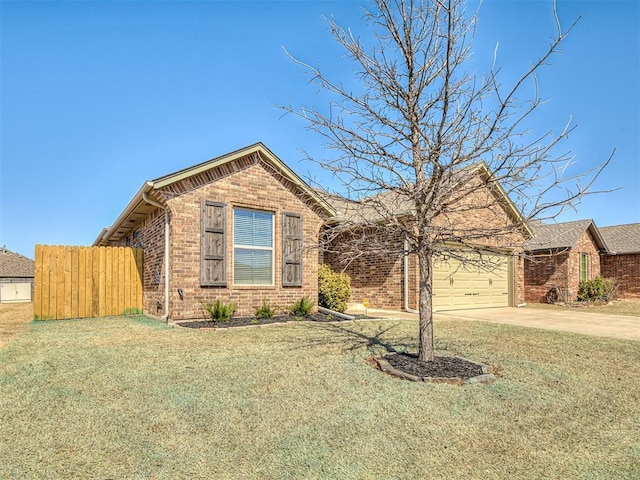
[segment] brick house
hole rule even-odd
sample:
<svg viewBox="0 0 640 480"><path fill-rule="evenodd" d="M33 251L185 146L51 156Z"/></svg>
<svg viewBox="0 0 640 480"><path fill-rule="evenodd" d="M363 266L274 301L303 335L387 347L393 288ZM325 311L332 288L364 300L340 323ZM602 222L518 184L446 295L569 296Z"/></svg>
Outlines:
<svg viewBox="0 0 640 480"><path fill-rule="evenodd" d="M93 246L140 246L144 248L143 267L143 309L145 313L175 319L204 318L201 303L218 298L239 304L238 314L251 315L266 299L273 306L288 306L305 295L317 300L318 251L312 247L317 245L319 231L325 219L335 214L334 210L263 144L259 143L145 183L111 227L104 229Z"/></svg>
<svg viewBox="0 0 640 480"><path fill-rule="evenodd" d="M465 257L482 255L487 268L462 263L453 257L436 259L433 267L433 309L438 310L453 310L477 308L515 306L524 302L524 280L523 243L532 234L527 228L517 229L508 235L487 236L486 231L503 231L524 223L520 213L500 187L488 180L490 176L484 164L476 164L474 175L464 180L475 185L465 187L466 194L448 218L436 217L434 224L451 226L450 238L456 238L456 229L466 232L477 232L478 237L475 241L476 252L452 244L454 251ZM335 238L329 253L325 253L323 260L335 270L347 273L351 277L352 303L362 303L366 298L370 306L378 308L417 310L419 299L419 269L416 255L406 253L402 236L391 234L377 242L370 242L366 234L354 239L351 231ZM334 197L330 201L338 212L337 219L331 219L333 223L342 221L355 226L354 231L358 230L358 223L376 223L377 208L367 204L367 199L361 202L353 202ZM384 192L375 204L384 203L396 218L410 220L415 214L416 207L394 197L394 192ZM345 260L340 251L344 245L355 241L365 254ZM369 247L367 243L375 243L376 247Z"/></svg>
<svg viewBox="0 0 640 480"><path fill-rule="evenodd" d="M640 298L640 223L604 227L599 228L609 250L601 255L601 272L604 277L616 279L618 283L618 294L624 298Z"/></svg>
<svg viewBox="0 0 640 480"><path fill-rule="evenodd" d="M576 300L580 281L593 279L601 274L601 255L605 255L608 251L607 246L599 230L592 220L581 220L569 222L552 224L535 223L531 225L534 236L525 243L526 257L524 263L525 302L546 303L547 292L554 286L559 288L568 300Z"/></svg>
<svg viewBox="0 0 640 480"><path fill-rule="evenodd" d="M105 228L94 242L94 246L131 246L143 248L143 309L145 314L178 320L205 317L201 303L216 299L237 302L239 315L252 315L265 299L273 306L286 307L304 296L318 300L317 268L321 261L336 266L331 255L318 253L319 236L326 225L348 215L343 201L312 189L262 144L258 143L171 174L144 183L111 227ZM497 267L490 272L463 268L452 258L434 266L434 306L438 309L452 309L515 305L524 302L523 242L531 233L523 230L506 245L491 238L484 239L484 255L496 260ZM395 256L370 254L347 269L352 281L352 302L361 302L366 295L372 307L397 308L417 308L418 268L414 255L403 255L401 238L391 238L400 253ZM465 200L474 206L467 218L456 218L455 223L462 226L483 228L492 222L522 222L518 211L499 187L478 192ZM477 208L488 196L492 196L491 207Z"/></svg>

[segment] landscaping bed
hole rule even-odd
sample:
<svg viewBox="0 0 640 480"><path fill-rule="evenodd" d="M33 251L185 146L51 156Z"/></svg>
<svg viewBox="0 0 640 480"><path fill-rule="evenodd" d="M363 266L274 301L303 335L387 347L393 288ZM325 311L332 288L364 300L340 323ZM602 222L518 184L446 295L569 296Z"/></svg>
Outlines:
<svg viewBox="0 0 640 480"><path fill-rule="evenodd" d="M419 360L415 354L405 353L393 353L383 357L390 365L396 369L414 376L419 377L460 378L464 380L481 375L484 373L481 365L456 357L437 356L433 362L424 362Z"/></svg>
<svg viewBox="0 0 640 480"><path fill-rule="evenodd" d="M257 319L253 317L233 317L229 320L225 322L215 322L210 320L186 321L176 322L176 324L182 327L197 329L206 328L227 328L269 324L302 321L327 322L345 321L343 318L322 313L318 312L302 317L298 317L291 315L278 315L271 318L267 318ZM358 317L359 319L366 317Z"/></svg>

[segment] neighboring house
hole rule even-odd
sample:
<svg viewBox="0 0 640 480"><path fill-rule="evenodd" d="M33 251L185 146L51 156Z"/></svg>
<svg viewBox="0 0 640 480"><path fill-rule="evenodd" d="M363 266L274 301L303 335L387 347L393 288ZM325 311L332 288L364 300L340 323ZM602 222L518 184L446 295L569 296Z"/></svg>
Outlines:
<svg viewBox="0 0 640 480"><path fill-rule="evenodd" d="M17 253L10 251L3 247L0 250L0 303L19 302L30 302L32 299L32 292L34 280L34 261Z"/></svg>
<svg viewBox="0 0 640 480"><path fill-rule="evenodd" d="M317 301L318 235L325 220L335 214L335 210L260 142L259 143L145 183L112 226L104 229L93 246L131 246L143 248L143 309L145 313L175 319L202 318L204 314L201 303L216 299L239 304L238 314L252 315L265 299L274 307L286 307L306 295Z"/></svg>
<svg viewBox="0 0 640 480"><path fill-rule="evenodd" d="M433 269L433 308L440 311L491 307L515 306L524 302L524 285L523 242L532 234L525 228L507 236L490 236L485 231L508 231L514 226L524 224L521 215L505 193L492 180L483 163L470 167L475 172L468 181L477 183L477 188L468 189L469 193L454 210L458 212L446 219L437 216L435 223L465 232L477 232L478 237L474 245L481 249L485 264L493 267L487 269L465 264L453 258L435 259ZM351 277L352 302L362 303L367 298L371 307L417 310L419 299L419 272L416 256L395 253L404 251L403 240L396 235L380 242L375 248L366 248L369 241L366 234L360 238L355 238L353 233L348 232L334 239L329 252L324 254L324 259L334 270L346 272ZM379 217L377 210L381 204L396 218L410 222L415 213L415 206L395 196L394 192L385 192L374 197L374 202L363 201L353 202L334 197L329 200L338 209L338 216L330 221L334 223L341 221L358 229L358 224L375 223ZM346 261L340 251L350 242L359 242L357 249L362 248L363 254ZM459 256L466 257L476 254L458 247ZM457 233L452 229L450 237L455 238ZM494 188L487 187L490 182Z"/></svg>
<svg viewBox="0 0 640 480"><path fill-rule="evenodd" d="M604 227L599 228L601 234L609 250L601 256L601 269L603 277L616 279L618 283L618 294L624 298L640 298L640 223Z"/></svg>
<svg viewBox="0 0 640 480"><path fill-rule="evenodd" d="M342 209L344 202L323 195L312 189L260 142L259 143L145 183L110 228L105 228L93 246L130 246L143 248L143 309L145 313L175 319L202 318L204 314L201 303L216 299L237 302L240 315L252 315L265 299L276 307L286 307L306 295L317 301L318 293L317 271L320 259L332 265L331 255L318 254L319 235L323 227L350 213L345 210L338 214L336 205ZM434 270L434 306L438 309L452 309L515 305L524 301L524 270L521 246L530 233L522 232L516 240L517 248L507 248L487 238L485 255L489 255L501 265L490 273L461 268L454 260L440 262ZM397 255L393 257L371 254L347 268L352 282L352 303L368 298L372 307L417 308L418 273L414 256ZM460 224L482 226L489 222L521 222L519 214L506 196L501 192L500 205L485 215L476 208L468 219L461 219ZM402 243L402 238L390 241Z"/></svg>
<svg viewBox="0 0 640 480"><path fill-rule="evenodd" d="M607 245L595 224L592 220L581 220L564 223L550 224L535 223L531 225L534 236L525 243L526 254L524 271L525 293L526 302L545 303L547 294L552 287L560 288L566 300L575 300L577 297L579 282L583 280L590 280L601 274L601 255L608 252Z"/></svg>

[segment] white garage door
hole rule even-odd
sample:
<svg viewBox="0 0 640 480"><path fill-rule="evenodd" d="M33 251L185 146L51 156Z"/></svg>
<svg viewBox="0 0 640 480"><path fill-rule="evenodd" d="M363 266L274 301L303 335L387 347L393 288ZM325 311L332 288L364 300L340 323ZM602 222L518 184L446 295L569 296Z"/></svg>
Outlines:
<svg viewBox="0 0 640 480"><path fill-rule="evenodd" d="M0 283L0 302L4 303L19 302L31 302L31 283Z"/></svg>
<svg viewBox="0 0 640 480"><path fill-rule="evenodd" d="M488 271L472 265L463 265L460 261L451 259L445 261L441 260L434 262L433 283L433 306L435 310L449 310L509 306L509 265L508 256L493 254L491 264L498 266Z"/></svg>

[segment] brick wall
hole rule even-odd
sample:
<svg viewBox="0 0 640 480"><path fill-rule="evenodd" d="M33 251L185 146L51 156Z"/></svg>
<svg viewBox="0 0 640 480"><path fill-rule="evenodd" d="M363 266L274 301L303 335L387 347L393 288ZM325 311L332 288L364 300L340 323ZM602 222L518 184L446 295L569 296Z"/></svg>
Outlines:
<svg viewBox="0 0 640 480"><path fill-rule="evenodd" d="M607 278L613 278L617 280L619 287L619 296L622 298L640 298L640 254L622 254L618 255L602 255L601 262L602 275Z"/></svg>
<svg viewBox="0 0 640 480"><path fill-rule="evenodd" d="M334 240L332 250L324 253L324 260L334 271L347 273L351 280L351 294L350 303L362 303L364 298L369 299L371 308L395 309L403 309L403 243L400 239L389 238L386 243L385 252L373 251L354 259L349 259L346 264L338 253L342 245L349 245L350 240L346 234Z"/></svg>
<svg viewBox="0 0 640 480"><path fill-rule="evenodd" d="M550 288L554 285L567 291L568 283L568 273L569 253L565 251L557 253L551 253L547 255L535 255L531 257L527 257L524 262L525 301L533 303L547 303L546 296Z"/></svg>
<svg viewBox="0 0 640 480"><path fill-rule="evenodd" d="M568 286L572 296L572 300L577 299L578 288L579 290L581 257L583 253L587 253L587 280L590 280L600 275L601 271L600 266L600 253L591 236L587 230L580 238L577 243L576 247L571 250L569 254L568 271Z"/></svg>
<svg viewBox="0 0 640 480"><path fill-rule="evenodd" d="M518 304L524 302L524 263L521 257L524 235L510 231L512 221L501 203L492 192L482 188L469 187L469 194L463 197L452 215L436 219L436 224L442 226L451 225L454 233L473 231L477 235L474 244L504 249L511 252L514 258L513 267L513 303ZM404 305L404 283L403 240L398 238L388 238L381 252L373 251L347 263L341 262L338 253L325 254L325 261L336 271L345 271L351 278L352 294L350 302L361 303L363 298L368 298L372 308L381 308L402 309ZM409 255L409 308L418 309L418 288L419 278L417 256ZM349 242L344 236L334 240L331 250L335 252L339 251L341 242ZM496 234L482 237L482 232L495 231Z"/></svg>
<svg viewBox="0 0 640 480"><path fill-rule="evenodd" d="M256 158L249 161L245 159L225 165L222 172L209 172L202 178L191 177L170 187L161 193L171 212L171 242L170 249L171 267L170 317L176 319L203 318L205 314L200 303L218 299L239 304L238 315L252 315L265 299L274 307L286 307L307 294L313 301L317 301L317 275L318 263L317 240L322 219L312 208L294 193L294 188L282 177L272 171ZM274 286L235 286L233 282L233 207L261 210L273 213L274 243L273 251L274 263ZM227 287L200 287L201 227L202 200L227 203L226 260ZM300 287L282 287L282 234L283 212L303 214L303 236L306 248L303 258L303 281ZM178 294L178 288L184 292L183 299Z"/></svg>
<svg viewBox="0 0 640 480"><path fill-rule="evenodd" d="M581 258L583 253L588 254L588 279L592 279L600 275L600 256L597 247L588 231L585 231L578 241L575 247L568 250L543 254L534 255L526 259L524 269L525 301L535 303L547 303L546 296L552 285L561 288L564 292L568 292L568 298L573 301L577 299L580 277Z"/></svg>
<svg viewBox="0 0 640 480"><path fill-rule="evenodd" d="M164 257L165 215L163 210L156 209L141 221L133 233L118 243L112 243L113 246L130 246L143 248L143 311L147 314L158 316L164 315L165 302L164 295L165 290L164 285L165 272Z"/></svg>

